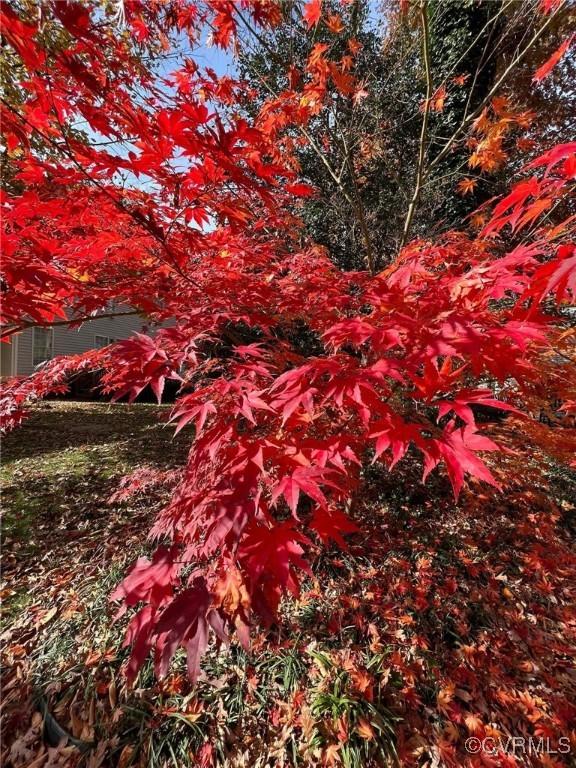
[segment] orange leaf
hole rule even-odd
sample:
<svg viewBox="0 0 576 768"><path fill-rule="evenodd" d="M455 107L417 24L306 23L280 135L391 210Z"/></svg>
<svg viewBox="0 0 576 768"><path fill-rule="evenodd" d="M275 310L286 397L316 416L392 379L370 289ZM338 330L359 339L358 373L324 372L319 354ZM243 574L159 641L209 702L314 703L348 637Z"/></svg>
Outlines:
<svg viewBox="0 0 576 768"><path fill-rule="evenodd" d="M341 761L338 754L341 744L330 744L324 751L323 758L324 756L324 761L327 766L332 766Z"/></svg>
<svg viewBox="0 0 576 768"><path fill-rule="evenodd" d="M474 190L478 183L476 179L468 178L464 178L458 182L457 187L459 194L464 195L471 194Z"/></svg>
<svg viewBox="0 0 576 768"><path fill-rule="evenodd" d="M311 51L308 59L307 66L308 70L318 65L324 58L323 54L330 48L328 44L317 43Z"/></svg>
<svg viewBox="0 0 576 768"><path fill-rule="evenodd" d="M442 84L435 92L432 97L430 107L432 111L439 112L443 111L446 97L447 93L446 87Z"/></svg>
<svg viewBox="0 0 576 768"><path fill-rule="evenodd" d="M339 743L347 743L349 736L349 732L348 719L346 715L341 715L338 719L335 724L336 736L338 739Z"/></svg>
<svg viewBox="0 0 576 768"><path fill-rule="evenodd" d="M461 86L463 86L467 80L470 76L469 74L462 74L453 78L452 82L456 85Z"/></svg>
<svg viewBox="0 0 576 768"><path fill-rule="evenodd" d="M471 713L466 715L464 719L468 731L472 734L480 733L483 729L483 723L481 718L477 715Z"/></svg>
<svg viewBox="0 0 576 768"><path fill-rule="evenodd" d="M118 768L125 768L132 763L134 750L133 746L126 744L120 754L118 760Z"/></svg>
<svg viewBox="0 0 576 768"><path fill-rule="evenodd" d="M240 573L236 567L229 566L222 574L215 586L214 593L217 605L221 606L225 613L232 615L242 609L247 611L250 607L250 599Z"/></svg>
<svg viewBox="0 0 576 768"><path fill-rule="evenodd" d="M363 47L362 43L354 38L349 39L347 44L350 51L352 55L356 55Z"/></svg>
<svg viewBox="0 0 576 768"><path fill-rule="evenodd" d="M448 683L442 688L440 690L437 695L437 699L438 707L441 711L445 711L446 707L451 703L454 697L455 691L455 685L452 683Z"/></svg>
<svg viewBox="0 0 576 768"><path fill-rule="evenodd" d="M474 131L478 133L485 133L491 125L491 122L489 118L487 108L484 108L479 116L473 121L472 126Z"/></svg>
<svg viewBox="0 0 576 768"><path fill-rule="evenodd" d="M332 78L337 89L343 96L349 96L353 94L356 83L355 78L351 75L341 72L334 63L331 63L331 72Z"/></svg>
<svg viewBox="0 0 576 768"><path fill-rule="evenodd" d="M375 739L375 734L373 728L367 720L363 718L359 718L356 728L358 735L362 738L369 741Z"/></svg>
<svg viewBox="0 0 576 768"><path fill-rule="evenodd" d="M326 21L326 25L329 31L334 34L338 34L342 32L345 28L341 18L339 14L336 13L329 15Z"/></svg>
<svg viewBox="0 0 576 768"><path fill-rule="evenodd" d="M362 694L366 694L372 686L372 678L364 670L356 670L351 671L350 676L352 682L355 689ZM370 699L370 696L365 696L365 698Z"/></svg>

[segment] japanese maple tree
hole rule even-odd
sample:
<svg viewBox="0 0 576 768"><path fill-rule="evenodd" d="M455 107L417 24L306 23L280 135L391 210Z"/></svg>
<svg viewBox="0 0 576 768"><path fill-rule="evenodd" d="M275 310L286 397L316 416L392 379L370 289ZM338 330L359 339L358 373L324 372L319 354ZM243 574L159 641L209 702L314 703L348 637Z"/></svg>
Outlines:
<svg viewBox="0 0 576 768"><path fill-rule="evenodd" d="M161 400L166 380L176 380L180 389L170 418L176 430L188 430L192 447L169 504L160 512L150 536L159 544L151 560L141 557L111 597L133 613L126 636L133 650L126 671L132 681L152 650L158 675L163 675L178 647L186 648L190 677L195 678L211 633L222 643L234 633L246 647L253 622L274 623L284 594L296 594L318 548L331 542L345 547L345 536L355 531L354 509L369 463L382 462L392 471L403 458L422 463L423 481L434 470L447 474L456 499L465 484L498 487L507 481L490 466L490 453L502 450L477 419L479 412L530 420L553 396L574 409L573 351L563 308L576 298L576 259L572 192L576 175L576 143L553 146L530 164L507 196L482 210L479 235L451 232L436 242L410 241L386 270L377 273L369 254L363 271L345 272L335 267L327 251L304 238L298 217L298 199L315 193L301 176L293 150L312 116L324 108L328 79L350 95L358 88L344 61L331 61L329 49L316 49L300 82L266 102L251 123L242 109L251 97L250 84L201 68L191 55L169 72L155 72L155 61L188 37L193 48L208 28L216 46L234 46L240 12L263 27L279 22L279 4L254 0L158 3L133 0L119 5L116 14L95 2L51 2L34 19L2 2L2 34L21 71L17 98L3 100L2 126L12 175L3 200L4 237L2 329L6 340L26 328L62 323L74 326L124 305L162 326L158 331L70 358L55 358L28 379L11 381L4 387L3 410L7 427L20 423L29 400L65 389L68 378L77 371L101 369L104 392L132 401L148 386ZM301 21L309 28L324 23L320 1L305 3ZM544 25L559 4L548 0L541 5ZM534 76L543 78L554 62L550 60Z"/></svg>

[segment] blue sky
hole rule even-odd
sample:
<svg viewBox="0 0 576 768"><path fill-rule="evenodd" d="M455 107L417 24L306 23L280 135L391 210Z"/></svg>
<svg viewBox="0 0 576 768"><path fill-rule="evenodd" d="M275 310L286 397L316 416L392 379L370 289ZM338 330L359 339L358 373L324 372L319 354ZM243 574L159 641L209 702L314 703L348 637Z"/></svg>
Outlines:
<svg viewBox="0 0 576 768"><path fill-rule="evenodd" d="M210 31L207 27L202 34L199 44L191 47L187 38L183 34L181 49L182 55L186 53L202 67L210 67L220 76L227 74L233 76L236 72L234 57L230 51L225 51L214 45L208 45ZM369 0L368 4L369 10L369 19L373 26L377 26L382 18L382 0ZM164 76L178 67L178 58L166 60L161 70Z"/></svg>
<svg viewBox="0 0 576 768"><path fill-rule="evenodd" d="M218 76L228 75L233 76L237 75L236 65L233 53L228 50L223 50L218 46L210 44L210 30L207 26L202 32L198 43L192 45L187 36L183 33L175 40L170 52L160 60L155 68L159 78L165 78L183 66L185 58L193 59L201 68L209 67L215 71ZM381 17L381 0L369 0L371 22L376 25ZM140 188L146 188L149 182L143 177L137 178L128 173L124 173L125 179L128 184ZM130 146L119 145L114 150L111 146L108 150L124 157ZM88 128L88 134L98 141L105 138ZM162 84L161 89L167 93L172 89ZM81 120L77 127L84 127Z"/></svg>

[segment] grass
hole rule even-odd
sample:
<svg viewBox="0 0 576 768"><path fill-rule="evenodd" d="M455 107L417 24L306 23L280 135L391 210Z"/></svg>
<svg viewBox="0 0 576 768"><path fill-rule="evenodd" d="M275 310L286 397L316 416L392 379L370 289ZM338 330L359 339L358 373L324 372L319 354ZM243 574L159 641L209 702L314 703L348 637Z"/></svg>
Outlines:
<svg viewBox="0 0 576 768"><path fill-rule="evenodd" d="M139 407L60 402L51 402L38 407L22 429L4 438L0 479L3 491L3 522L4 576L7 582L3 590L2 617L8 620L32 600L34 568L41 550L50 551L50 563L41 562L40 569L63 569L76 558L82 560L102 529L114 523L114 513L105 503L120 477L142 463L142 445L146 456L154 456L154 462L167 461L166 445L168 434L158 421L159 409L147 406ZM172 453L174 463L182 458L175 443ZM149 439L150 433L162 439L155 441Z"/></svg>
<svg viewBox="0 0 576 768"><path fill-rule="evenodd" d="M36 697L42 694L56 720L77 739L97 742L88 765L163 768L271 766L363 768L465 764L466 717L484 717L485 727L508 728L513 721L516 735L531 733L533 716L526 701L539 702L536 723L556 735L567 728L576 686L566 667L576 648L571 622L576 602L576 560L574 552L576 478L556 468L537 471L537 456L521 457L532 485L519 484L487 501L477 489L456 506L441 478L423 488L407 460L394 476L370 468L364 505L358 512L363 529L345 553L333 548L321 550L313 564L314 576L303 581L301 597L283 602L279 626L254 632L252 649L209 647L196 687L187 682L183 653L178 654L165 681L155 680L151 662L145 665L133 690L127 690L121 670L128 653L121 646L126 619L114 623L108 596L136 557L149 549L145 535L168 494L159 486L121 502L109 502L124 475L145 466L168 471L183 463L191 440L185 429L175 440L162 423L167 410L150 405L116 405L54 401L36 406L28 422L4 440L1 475L4 492L2 615L4 701L2 723L7 742L0 760L10 768L51 764L34 715ZM58 752L59 765L75 767L86 763L79 750L68 746Z"/></svg>

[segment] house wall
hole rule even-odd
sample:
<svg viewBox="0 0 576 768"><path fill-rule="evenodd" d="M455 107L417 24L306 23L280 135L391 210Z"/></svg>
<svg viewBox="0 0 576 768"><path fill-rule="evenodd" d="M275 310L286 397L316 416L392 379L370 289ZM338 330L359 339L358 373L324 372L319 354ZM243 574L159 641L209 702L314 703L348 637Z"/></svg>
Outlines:
<svg viewBox="0 0 576 768"><path fill-rule="evenodd" d="M11 375L14 367L15 351L14 339L10 343L6 342L0 342L0 378L7 377Z"/></svg>
<svg viewBox="0 0 576 768"><path fill-rule="evenodd" d="M71 329L65 326L57 326L53 328L53 356L78 354L96 347L96 336L103 336L114 340L125 339L142 330L146 323L142 318L137 315L130 316L95 319L85 323L77 329ZM16 369L13 373L20 376L29 375L34 372L33 357L33 329L28 329L18 335L18 347L16 351Z"/></svg>

